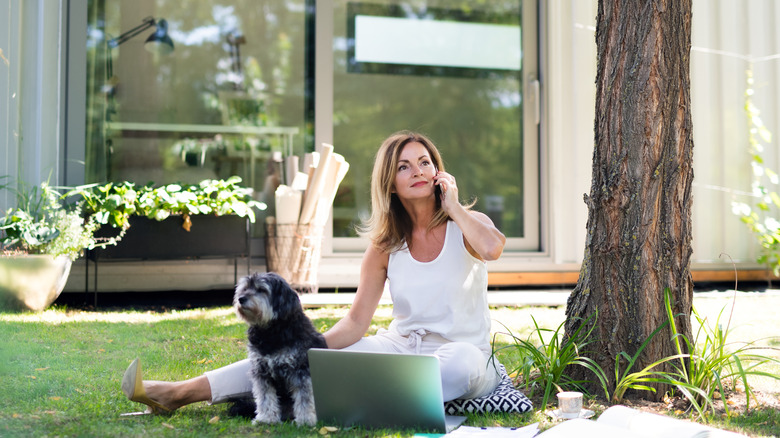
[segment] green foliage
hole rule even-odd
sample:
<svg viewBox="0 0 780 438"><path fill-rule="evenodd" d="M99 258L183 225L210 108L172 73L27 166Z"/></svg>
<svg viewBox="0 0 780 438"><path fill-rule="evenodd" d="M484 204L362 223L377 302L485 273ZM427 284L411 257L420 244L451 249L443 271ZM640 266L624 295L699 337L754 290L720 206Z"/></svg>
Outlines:
<svg viewBox="0 0 780 438"><path fill-rule="evenodd" d="M85 185L70 189L63 195L46 183L28 190L17 190L17 207L9 210L0 220L0 242L4 251L34 254L66 255L73 259L77 258L83 250L114 245L121 241L130 225L129 221L130 215L138 215L157 220L163 220L172 215L182 215L187 223L188 216L197 214L236 215L255 221L255 208L263 210L267 206L251 198L250 189L239 186L241 180L238 176L224 180L206 180L193 185L170 184L162 187L144 186L138 187L130 182ZM120 230L118 235L106 238L94 236L96 232L102 225L109 225ZM7 188L8 184L3 184L0 189Z"/></svg>
<svg viewBox="0 0 780 438"><path fill-rule="evenodd" d="M780 376L764 370L767 364L780 364L778 359L757 353L758 350L770 348L756 346L757 341L743 342L731 342L727 340L729 328L723 329L720 321L721 311L712 328L694 309L693 315L700 325L693 342L677 330L675 319L672 309L671 293L667 287L664 296L665 310L667 314L667 321L650 335L632 357L622 351L616 360L616 387L611 400L616 403L621 402L627 389L651 391L655 393L655 389L647 384L654 383L671 385L685 398L701 417L705 416L706 412L713 409L717 391L724 396L727 389L735 389L738 381L744 386L749 407L752 390L748 380L749 376L759 376L780 379ZM669 326L676 354L653 362L640 371L629 372L644 349L659 332ZM628 365L621 375L618 371L619 359L627 359ZM671 370L667 371L658 370L665 363L670 364ZM730 415L727 402L723 407Z"/></svg>
<svg viewBox="0 0 780 438"><path fill-rule="evenodd" d="M713 407L716 391L724 395L727 389L736 389L737 382L742 382L746 395L746 409L750 408L750 399L753 391L747 377L761 376L780 380L780 376L764 371L767 365L780 363L778 359L757 353L770 347L757 347L758 340L747 342L729 342L727 339L730 332L730 319L723 330L721 320L725 306L720 312L713 327L693 309L693 315L700 325L693 341L678 332L674 326L671 302L668 291L665 295L665 305L668 318L673 330L673 338L677 352L674 363L674 371L666 375L669 382L675 385L702 417L708 409ZM728 404L724 402L724 408L730 416ZM685 354L686 351L694 354Z"/></svg>
<svg viewBox="0 0 780 438"><path fill-rule="evenodd" d="M534 329L526 340L514 335L510 329L504 326L507 331L504 335L508 335L514 343L498 348L494 339L494 356L503 350L512 349L519 357L514 368L506 367L511 374L517 374L521 381L520 384L530 397L540 390L542 394L542 407L546 407L555 390L575 390L587 392L583 385L584 381L571 379L566 369L573 365L585 367L595 374L606 394L607 386L604 372L595 361L584 355L583 350L591 341L591 335L598 315L594 314L583 322L569 338L564 337L564 321L554 330L540 327L532 315Z"/></svg>
<svg viewBox="0 0 780 438"><path fill-rule="evenodd" d="M669 324L665 323L654 331L651 334L640 346L632 357L627 352L620 352L615 359L615 387L611 401L615 403L619 403L623 401L626 391L631 390L656 392L656 389L649 385L653 383L669 383L664 373L653 370L662 364L676 358L676 356L669 357L661 359L650 364L641 370L632 372L633 367L636 362L646 347L659 332ZM621 373L620 366L621 360L624 360L627 364L624 370Z"/></svg>
<svg viewBox="0 0 780 438"><path fill-rule="evenodd" d="M169 184L158 188L151 185L137 187L134 183L126 182L88 185L77 187L65 195L79 197L79 203L87 214L94 215L100 224L107 224L116 228L127 229L130 215L137 215L160 221L172 215L180 215L186 217L199 214L228 215L237 215L241 217L248 217L253 223L255 219L255 208L262 210L266 208L265 204L256 201L252 198L250 189L239 186L242 178L235 176L225 180L205 180L192 185Z"/></svg>
<svg viewBox="0 0 780 438"><path fill-rule="evenodd" d="M748 86L746 90L745 109L748 121L749 147L753 172L752 195L756 200L755 204L751 206L744 202L732 201L732 210L756 237L763 250L756 260L771 269L776 276L780 275L780 222L777 218L780 214L780 195L778 189L780 178L777 173L766 165L763 158L764 145L771 142L771 133L766 127L760 117L760 112L752 102L753 87L752 67L747 70Z"/></svg>
<svg viewBox="0 0 780 438"><path fill-rule="evenodd" d="M87 214L94 215L100 224L108 224L115 228L127 229L129 216L135 214L138 195L135 189L135 184L128 182L119 182L117 183L108 183L103 185L93 184L77 187L66 193L67 197L77 197L77 202Z"/></svg>
<svg viewBox="0 0 780 438"><path fill-rule="evenodd" d="M90 218L84 219L78 206L69 208L63 207L61 194L45 182L29 190L17 190L17 207L9 209L0 220L0 244L3 250L12 253L45 254L56 256L64 255L75 260L84 249L94 248L98 244L94 234L100 224Z"/></svg>

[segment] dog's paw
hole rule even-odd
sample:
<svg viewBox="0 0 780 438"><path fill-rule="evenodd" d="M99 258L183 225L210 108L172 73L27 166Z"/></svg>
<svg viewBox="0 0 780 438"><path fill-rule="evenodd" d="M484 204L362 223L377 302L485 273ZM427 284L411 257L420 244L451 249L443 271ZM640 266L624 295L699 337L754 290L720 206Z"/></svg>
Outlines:
<svg viewBox="0 0 780 438"><path fill-rule="evenodd" d="M316 423L316 415L314 411L310 412L305 415L296 417L294 421L298 426L314 426Z"/></svg>
<svg viewBox="0 0 780 438"><path fill-rule="evenodd" d="M266 414L260 414L256 415L252 422L253 425L270 424L275 424L281 422L281 418L277 415L270 415Z"/></svg>

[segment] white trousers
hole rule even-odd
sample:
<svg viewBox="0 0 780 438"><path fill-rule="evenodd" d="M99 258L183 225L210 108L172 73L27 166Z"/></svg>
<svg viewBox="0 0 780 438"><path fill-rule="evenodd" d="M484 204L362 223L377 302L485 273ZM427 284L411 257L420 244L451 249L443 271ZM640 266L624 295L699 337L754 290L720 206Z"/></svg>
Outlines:
<svg viewBox="0 0 780 438"><path fill-rule="evenodd" d="M486 395L493 391L500 381L500 376L489 354L469 343L449 341L436 334L422 332L412 333L407 337L381 328L377 335L364 338L344 350L354 351L385 352L407 354L427 354L436 356L440 362L443 394L444 401L462 398L474 398ZM211 403L220 403L252 396L252 385L250 377L250 361L246 359L205 373L211 388Z"/></svg>

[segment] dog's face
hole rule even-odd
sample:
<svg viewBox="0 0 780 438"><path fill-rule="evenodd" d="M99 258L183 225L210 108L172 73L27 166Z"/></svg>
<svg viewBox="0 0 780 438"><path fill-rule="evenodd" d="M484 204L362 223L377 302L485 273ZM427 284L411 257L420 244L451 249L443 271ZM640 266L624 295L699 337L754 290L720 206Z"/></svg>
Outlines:
<svg viewBox="0 0 780 438"><path fill-rule="evenodd" d="M262 327L267 326L272 320L283 319L293 311L300 306L300 301L296 293L280 275L273 273L266 273L260 274L256 273L239 279L233 302L237 315L249 324Z"/></svg>

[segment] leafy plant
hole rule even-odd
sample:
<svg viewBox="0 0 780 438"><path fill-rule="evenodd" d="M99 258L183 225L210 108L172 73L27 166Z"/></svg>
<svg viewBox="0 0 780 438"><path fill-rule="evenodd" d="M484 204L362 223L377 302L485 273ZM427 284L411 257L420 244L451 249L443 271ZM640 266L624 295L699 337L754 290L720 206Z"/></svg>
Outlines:
<svg viewBox="0 0 780 438"><path fill-rule="evenodd" d="M727 341L729 331L730 319L724 331L720 322L723 309L715 322L715 328L708 325L708 321L693 310L693 315L700 325L693 342L678 331L675 323L670 292L667 287L664 296L664 302L667 320L647 338L632 357L622 351L616 359L616 388L613 394L612 402L620 403L627 389L655 391L648 383L668 384L676 388L698 413L702 418L707 411L714 408L715 392L719 391L725 398L726 389L735 388L738 380L745 388L748 409L752 390L748 380L748 376L763 376L780 380L780 376L761 370L768 363L780 363L778 359L756 353L756 351L770 348L756 346L757 341L733 343ZM642 351L659 332L667 326L670 327L672 341L677 354L657 360L638 372L629 372ZM617 365L620 358L627 359L628 365L621 375ZM669 363L672 369L668 371L657 370L663 363ZM724 402L724 408L728 413L728 405Z"/></svg>
<svg viewBox="0 0 780 438"><path fill-rule="evenodd" d="M76 201L87 214L92 214L100 224L108 224L116 228L127 229L129 217L137 212L137 193L135 189L135 184L128 182L119 182L117 183L108 183L103 185L93 184L77 187L66 193L67 197L77 196Z"/></svg>
<svg viewBox="0 0 780 438"><path fill-rule="evenodd" d="M251 190L240 186L241 178L235 176L225 180L205 180L193 185L169 184L158 188L150 185L138 187L130 182L84 185L71 190L67 195L81 197L79 203L87 214L95 215L99 223L111 225L116 228L125 229L129 226L129 218L132 214L160 221L172 215L180 215L184 220L184 226L187 230L191 224L189 217L196 214L233 215L246 217L255 222L255 208L264 210L266 205L256 201L251 197Z"/></svg>
<svg viewBox="0 0 780 438"><path fill-rule="evenodd" d="M711 394L701 387L702 382L686 371L700 369L695 362L696 357L683 351L680 339L685 339L685 336L677 331L671 304L671 292L667 287L664 292L665 309L667 313L667 321L651 333L631 357L625 352L621 352L616 358L616 387L611 401L618 403L622 401L626 391L630 389L634 390L656 392L655 388L649 385L653 383L670 385L676 388L688 398L702 417L705 410L713 405ZM671 328L671 340L674 344L677 354L662 358L648 365L640 371L630 372L634 364L649 343L667 326ZM619 363L621 358L627 360L627 366L621 374L619 370ZM670 363L672 371L661 371L656 369L666 363ZM689 352L693 350L694 346L686 341Z"/></svg>
<svg viewBox="0 0 780 438"><path fill-rule="evenodd" d="M720 321L725 307L721 311L712 327L706 319L701 317L694 308L693 315L700 325L693 342L677 332L674 325L670 299L667 294L665 298L666 311L674 334L675 347L678 353L674 365L675 371L666 375L684 396L701 415L712 406L716 390L725 398L726 389L735 389L737 382L741 382L744 388L746 397L746 408L749 409L752 390L748 380L749 376L761 376L780 380L780 376L761 370L764 366L771 363L779 364L780 360L756 352L771 348L755 345L759 340L735 343L727 340L730 329L730 317L724 330ZM689 355L682 354L682 344L695 354ZM724 408L728 414L728 404L724 402Z"/></svg>
<svg viewBox="0 0 780 438"><path fill-rule="evenodd" d="M620 352L615 359L615 387L611 401L615 403L620 403L628 390L636 390L656 392L656 389L648 384L655 383L668 383L668 380L663 373L653 370L658 366L668 361L673 360L676 356L664 358L654 362L646 366L642 370L632 372L633 367L640 356L646 347L659 332L668 325L668 321L652 332L648 338L644 341L632 356L625 352ZM628 363L622 371L620 367L621 359Z"/></svg>
<svg viewBox="0 0 780 438"><path fill-rule="evenodd" d="M90 218L84 219L78 207L68 209L63 206L61 194L46 183L42 183L40 187L34 187L29 190L17 190L17 207L9 209L4 217L0 218L0 243L4 252L13 253L64 255L76 259L84 249L94 248L99 245L94 235L100 224Z"/></svg>
<svg viewBox="0 0 780 438"><path fill-rule="evenodd" d="M629 356L626 352L622 352L616 357L615 372L616 385L611 402L620 403L625 395L626 391L631 390L656 392L656 388L650 385L654 383L673 386L694 400L704 399L711 405L713 400L707 397L705 392L695 384L687 380L674 366L675 360L684 365L692 356L683 352L678 342L676 346L677 354L662 358L645 366L642 370L630 372L639 357L650 342L667 326L671 327L672 341L677 342L678 337L685 337L677 331L673 316L671 312L671 294L668 287L665 291L665 301L668 317L667 321L651 333L648 337L640 346L633 356ZM668 372L656 369L669 361L673 370ZM626 368L621 372L620 364L621 358L627 362ZM703 410L700 404L694 406L703 415ZM689 344L689 352L693 346Z"/></svg>
<svg viewBox="0 0 780 438"><path fill-rule="evenodd" d="M757 239L762 248L762 252L757 258L757 262L765 265L772 270L775 276L780 275L780 222L777 218L780 199L777 188L780 183L780 178L777 173L766 165L763 158L764 146L762 142L769 144L772 138L771 132L767 129L760 117L760 110L752 103L753 85L752 66L747 71L747 88L745 94L745 109L748 121L748 132L749 150L753 174L753 180L751 186L752 196L758 200L753 207L744 202L732 201L732 210L747 226Z"/></svg>
<svg viewBox="0 0 780 438"><path fill-rule="evenodd" d="M185 186L174 184L161 187L144 186L138 187L130 182L84 185L69 190L63 196L46 182L29 190L17 190L17 207L9 210L0 220L0 243L4 252L39 254L66 255L75 260L84 249L115 245L122 239L130 225L130 216L138 215L161 221L172 215L182 215L186 230L191 224L189 216L194 214L237 215L255 221L254 208L265 209L265 204L254 201L250 190L238 185L242 180L238 177L233 177L226 180L206 180L194 185ZM96 237L95 233L102 225L109 225L120 230L117 235L110 237ZM71 201L69 205L63 204L66 199ZM7 183L0 188L7 188Z"/></svg>
<svg viewBox="0 0 780 438"><path fill-rule="evenodd" d="M138 199L138 211L142 215L162 221L170 215L177 215L209 214L222 215L233 214L243 217L248 217L253 223L255 219L253 207L264 209L265 205L252 199L249 189L238 186L241 181L240 177L234 176L227 180L205 180L196 185L183 186L176 184L172 184L157 188L146 187L142 189Z"/></svg>
<svg viewBox="0 0 780 438"><path fill-rule="evenodd" d="M555 330L540 327L532 315L534 329L527 339L521 339L514 335L511 330L504 326L507 331L504 335L510 336L513 344L497 348L494 347L493 355L505 349L513 349L519 356L517 367L509 372L518 375L525 390L532 396L536 390L542 391L542 407L547 406L548 402L553 394L553 390L575 389L583 392L587 392L583 385L586 381L572 379L566 371L568 367L574 365L584 367L595 374L608 398L607 382L603 371L594 360L587 357L582 354L584 348L591 342L590 337L596 324L589 324L597 319L597 313L587 318L571 336L566 338L563 330L565 322L560 324ZM545 339L545 335L550 335L549 339ZM497 344L494 339L493 346Z"/></svg>

